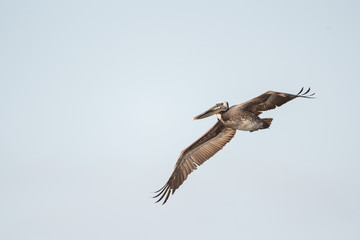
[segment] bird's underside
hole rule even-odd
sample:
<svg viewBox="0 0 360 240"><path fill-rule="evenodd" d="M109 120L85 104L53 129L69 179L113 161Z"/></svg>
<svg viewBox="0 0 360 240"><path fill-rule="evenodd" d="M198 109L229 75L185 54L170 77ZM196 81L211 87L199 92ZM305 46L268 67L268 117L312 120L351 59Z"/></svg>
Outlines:
<svg viewBox="0 0 360 240"><path fill-rule="evenodd" d="M177 161L173 171L168 181L161 189L156 192L158 194L154 198L159 198L156 203L164 199L163 204L167 202L169 196L175 192L183 182L187 179L188 175L204 162L209 159L225 146L234 136L237 130L249 131L252 132L261 129L269 128L273 118L264 118L262 119L258 116L264 111L270 110L282 105L287 102L298 97L307 98L312 98L313 94L309 94L310 88L303 94L303 87L297 95L279 92L269 91L259 96L239 105L235 105L229 108L227 102L222 102L217 104L208 110L193 119L199 119L216 114L218 119L217 123L206 133L187 148L182 151Z"/></svg>

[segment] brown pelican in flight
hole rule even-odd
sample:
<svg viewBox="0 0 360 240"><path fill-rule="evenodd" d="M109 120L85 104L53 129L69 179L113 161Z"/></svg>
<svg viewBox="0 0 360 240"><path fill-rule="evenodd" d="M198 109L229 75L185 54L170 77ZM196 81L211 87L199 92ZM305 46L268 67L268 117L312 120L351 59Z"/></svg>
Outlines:
<svg viewBox="0 0 360 240"><path fill-rule="evenodd" d="M156 192L158 194L154 198L160 197L156 202L160 201L164 198L163 205L167 201L171 193L173 194L186 179L190 173L224 147L234 136L237 130L248 131L252 132L261 129L265 129L269 128L273 119L271 118L260 118L259 115L264 111L270 110L280 106L289 101L298 97L307 98L312 98L314 94L309 94L310 88L303 94L303 87L297 95L279 92L268 91L263 94L244 103L230 107L227 102L221 102L217 104L203 113L193 118L200 119L216 114L218 121L210 130L188 147L181 152L173 171L168 181L161 189Z"/></svg>

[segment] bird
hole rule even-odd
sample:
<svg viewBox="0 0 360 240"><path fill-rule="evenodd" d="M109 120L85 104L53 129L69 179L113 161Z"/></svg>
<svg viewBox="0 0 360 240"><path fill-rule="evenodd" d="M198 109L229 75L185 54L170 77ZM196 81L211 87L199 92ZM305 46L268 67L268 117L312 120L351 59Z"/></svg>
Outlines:
<svg viewBox="0 0 360 240"><path fill-rule="evenodd" d="M181 152L169 179L162 188L155 192L156 195L152 198L158 198L156 203L164 199L162 204L165 204L169 198L170 194L173 194L187 178L189 174L219 151L234 137L237 130L254 132L255 131L269 128L272 122L273 118L260 118L259 115L264 111L274 109L296 98L313 98L314 93L310 94L310 87L303 93L304 87L296 94L283 93L283 92L268 91L248 101L241 104L235 105L229 108L228 102L224 101L219 103L202 113L193 118L194 120L209 117L216 114L218 120L212 128L188 147Z"/></svg>

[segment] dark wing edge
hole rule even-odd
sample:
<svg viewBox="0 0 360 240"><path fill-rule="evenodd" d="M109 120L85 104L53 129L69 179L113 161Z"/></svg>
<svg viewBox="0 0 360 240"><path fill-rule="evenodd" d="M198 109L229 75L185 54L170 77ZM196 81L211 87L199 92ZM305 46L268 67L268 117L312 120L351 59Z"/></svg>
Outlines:
<svg viewBox="0 0 360 240"><path fill-rule="evenodd" d="M159 202L165 197L163 204L166 203L170 195L170 193L173 194L187 178L189 174L193 171L197 169L197 166L199 166L209 159L225 146L234 136L237 130L225 127L222 123L218 121L211 129L187 148L182 151L179 157L172 173L168 181L160 190L156 191L157 195L152 198L156 198L161 197L155 202Z"/></svg>
<svg viewBox="0 0 360 240"><path fill-rule="evenodd" d="M283 92L268 91L265 93L244 103L238 106L242 108L252 112L258 115L265 111L273 109L282 105L298 97L305 98L315 98L313 97L315 93L310 94L310 88L309 88L304 92L303 93L304 88L302 87L300 91L296 94L283 93Z"/></svg>

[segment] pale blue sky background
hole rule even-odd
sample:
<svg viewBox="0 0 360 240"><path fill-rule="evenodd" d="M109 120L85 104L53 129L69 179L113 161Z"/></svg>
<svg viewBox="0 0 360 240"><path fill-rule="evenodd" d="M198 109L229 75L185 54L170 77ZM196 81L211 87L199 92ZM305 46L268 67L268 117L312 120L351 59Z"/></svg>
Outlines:
<svg viewBox="0 0 360 240"><path fill-rule="evenodd" d="M360 90L360 1L75 1L1 1L0 7L0 239L68 239L293 239L360 240L360 132L359 128ZM318 97L314 100L298 99L263 115L274 119L271 129L252 133L239 132L225 148L193 173L164 207L149 197L167 181L180 152L210 128L216 121L215 117L194 122L191 118L220 101L238 104L270 90L296 93L302 86L311 87Z"/></svg>

